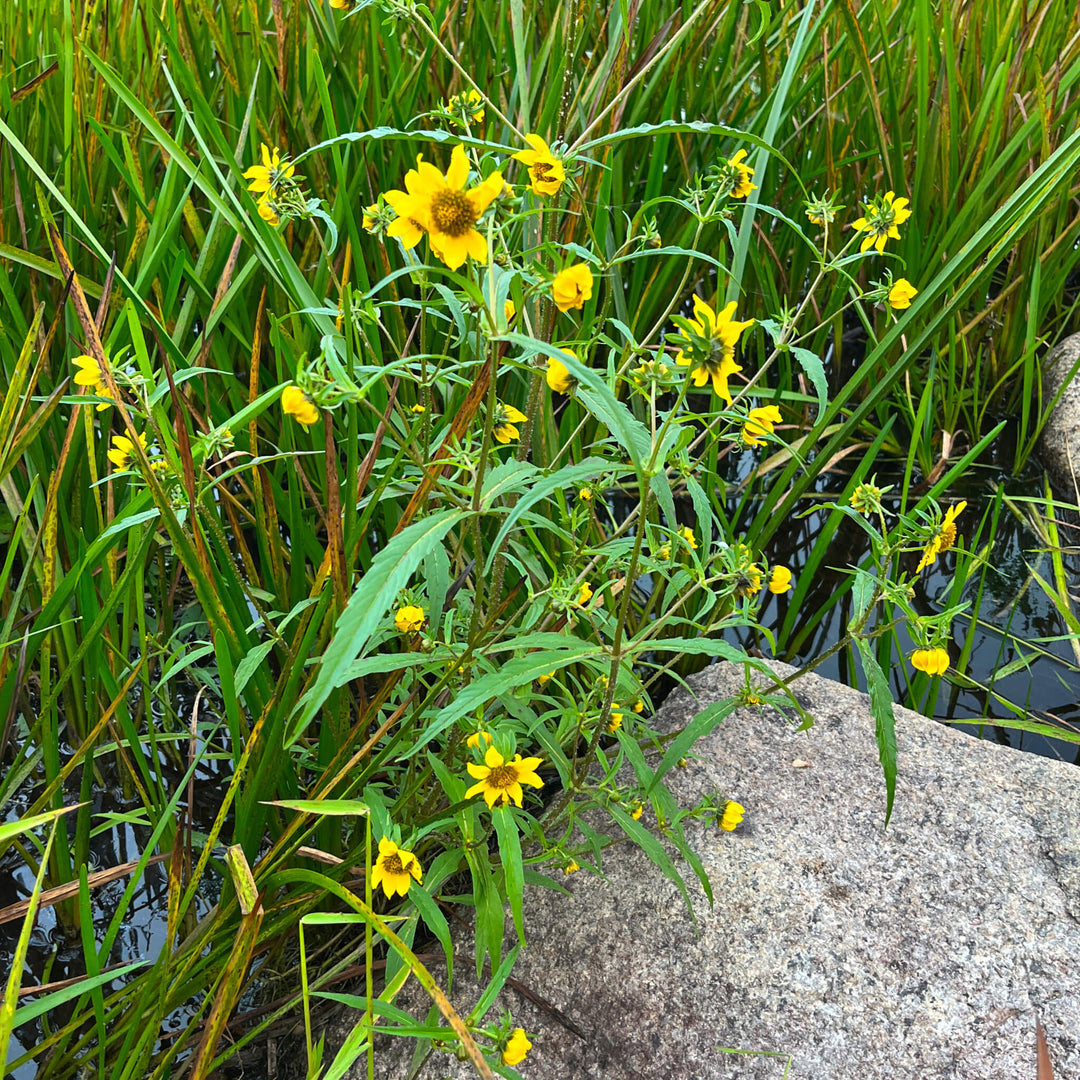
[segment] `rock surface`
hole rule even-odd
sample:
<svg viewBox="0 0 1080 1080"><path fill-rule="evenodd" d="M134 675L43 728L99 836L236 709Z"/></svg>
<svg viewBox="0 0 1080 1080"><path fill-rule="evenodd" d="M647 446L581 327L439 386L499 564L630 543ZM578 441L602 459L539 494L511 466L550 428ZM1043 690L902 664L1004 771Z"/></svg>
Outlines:
<svg viewBox="0 0 1080 1080"><path fill-rule="evenodd" d="M1076 492L1077 477L1080 473L1080 377L1072 374L1080 358L1080 333L1064 338L1047 356L1042 365L1042 385L1043 403L1051 402L1068 379L1068 384L1050 415L1039 439L1039 451L1050 472L1055 485L1066 495L1072 495Z"/></svg>
<svg viewBox="0 0 1080 1080"><path fill-rule="evenodd" d="M1056 1080L1080 1078L1080 773L1075 767L977 740L899 708L896 713L900 768L893 821L883 832L885 796L866 695L809 674L793 685L816 725L803 735L773 709L740 708L696 748L698 757L671 777L675 797L686 806L713 792L736 799L747 807L745 822L735 834L691 822L686 833L711 878L716 902L710 907L688 866L685 873L696 909L697 930L679 893L635 847L620 844L604 858L606 880L581 872L567 880L574 899L535 888L525 894L528 942L513 977L560 1012L585 1038L511 988L498 1000L532 1036L534 1047L520 1069L526 1080L745 1080L818 1080L856 1076L864 1080L1016 1080L1036 1077L1036 1020L1042 1019ZM679 690L660 711L659 727L680 727L705 705L738 690L740 669L718 664L693 680L697 702ZM462 937L452 1000L467 1012L480 991L468 981L472 942ZM419 1076L428 1080L476 1075L446 1055L432 1055ZM376 1057L380 1077L405 1078L409 1055ZM420 1017L430 1005L412 985L398 1002ZM350 1076L366 1076L358 1061Z"/></svg>

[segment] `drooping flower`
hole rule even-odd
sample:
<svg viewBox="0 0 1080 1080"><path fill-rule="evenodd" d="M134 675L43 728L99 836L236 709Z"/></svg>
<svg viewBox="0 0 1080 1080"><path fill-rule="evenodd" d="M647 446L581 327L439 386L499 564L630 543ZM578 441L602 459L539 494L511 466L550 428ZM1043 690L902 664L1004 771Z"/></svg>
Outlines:
<svg viewBox="0 0 1080 1080"><path fill-rule="evenodd" d="M738 199L746 197L758 187L751 182L755 170L742 163L747 156L747 151L743 149L738 151L734 157L727 163L735 172L734 182L729 192L730 197Z"/></svg>
<svg viewBox="0 0 1080 1080"><path fill-rule="evenodd" d="M593 595L593 591L588 582L583 582L580 586L576 602L576 607L584 607L591 599Z"/></svg>
<svg viewBox="0 0 1080 1080"><path fill-rule="evenodd" d="M623 712L618 710L622 707L613 703L608 726L608 733L613 734L622 726L623 720Z"/></svg>
<svg viewBox="0 0 1080 1080"><path fill-rule="evenodd" d="M481 740L483 740L488 747L492 742L492 736L486 730L477 730L467 737L467 747L471 749L479 749Z"/></svg>
<svg viewBox="0 0 1080 1080"><path fill-rule="evenodd" d="M538 134L526 134L525 139L531 149L521 151L513 155L513 159L521 162L527 166L530 178L530 190L539 195L552 196L556 195L566 178L562 161L552 155L547 143Z"/></svg>
<svg viewBox="0 0 1080 1080"><path fill-rule="evenodd" d="M744 443L753 446L763 445L765 440L762 436L772 434L775 424L780 423L782 416L777 406L772 405L750 409L748 417L742 428L741 436Z"/></svg>
<svg viewBox="0 0 1080 1080"><path fill-rule="evenodd" d="M580 870L579 864L574 860L572 859L567 862L563 868L564 875L568 876Z"/></svg>
<svg viewBox="0 0 1080 1080"><path fill-rule="evenodd" d="M698 545L693 530L688 526L683 526L678 531L677 535L681 537L689 546L693 550L698 550Z"/></svg>
<svg viewBox="0 0 1080 1080"><path fill-rule="evenodd" d="M637 698L633 705L632 709L634 713L639 714L643 712L645 707L645 704L642 698Z"/></svg>
<svg viewBox="0 0 1080 1080"><path fill-rule="evenodd" d="M631 818L636 821L640 819L644 810L644 806L642 802L637 802L631 811Z"/></svg>
<svg viewBox="0 0 1080 1080"><path fill-rule="evenodd" d="M918 292L906 279L901 278L894 283L888 292L888 303L893 309L902 310L910 307L911 301Z"/></svg>
<svg viewBox="0 0 1080 1080"><path fill-rule="evenodd" d="M768 586L769 592L778 595L784 594L791 589L792 573L789 568L782 566L778 566L773 568L769 578Z"/></svg>
<svg viewBox="0 0 1080 1080"><path fill-rule="evenodd" d="M418 403L410 406L410 412L418 416L426 413L427 409L423 404Z"/></svg>
<svg viewBox="0 0 1080 1080"><path fill-rule="evenodd" d="M362 215L362 226L365 231L372 232L377 228L378 224L379 207L377 202L363 208Z"/></svg>
<svg viewBox="0 0 1080 1080"><path fill-rule="evenodd" d="M465 190L469 175L469 163L463 146L459 144L452 150L450 166L445 174L418 155L416 167L405 175L406 192L388 191L384 195L399 217L387 230L388 235L400 237L407 248L419 241L419 230L427 231L432 252L452 270L457 270L469 257L486 264L488 253L487 240L475 227L481 216L506 185L498 170L469 190Z"/></svg>
<svg viewBox="0 0 1080 1080"><path fill-rule="evenodd" d="M272 151L264 142L261 146L261 164L254 165L244 172L243 177L249 181L248 190L255 195L265 195L272 199L281 180L293 177L296 167L290 164L287 157L283 159L279 150L275 147Z"/></svg>
<svg viewBox="0 0 1080 1080"><path fill-rule="evenodd" d="M755 564L750 564L737 570L735 577L734 592L737 597L744 598L756 595L761 590L761 568Z"/></svg>
<svg viewBox="0 0 1080 1080"><path fill-rule="evenodd" d="M916 573L920 572L926 567L933 565L938 555L950 550L955 543L957 532L955 520L966 507L966 501L961 501L946 510L945 516L934 536L925 548L924 553L916 569Z"/></svg>
<svg viewBox="0 0 1080 1080"><path fill-rule="evenodd" d="M410 633L417 632L422 629L425 619L425 614L423 608L413 605L404 605L395 612L395 627L402 633Z"/></svg>
<svg viewBox="0 0 1080 1080"><path fill-rule="evenodd" d="M922 671L930 675L942 675L948 670L950 663L949 653L944 649L939 647L915 650L911 657L912 666L917 670Z"/></svg>
<svg viewBox="0 0 1080 1080"><path fill-rule="evenodd" d="M512 322L516 315L516 305L512 299L507 299L504 303L504 316L508 324Z"/></svg>
<svg viewBox="0 0 1080 1080"><path fill-rule="evenodd" d="M283 391L281 397L281 403L284 414L293 416L301 425L306 427L315 424L319 418L319 409L303 390L294 384L289 384Z"/></svg>
<svg viewBox="0 0 1080 1080"><path fill-rule="evenodd" d="M594 280L590 267L585 263L576 263L560 271L555 277L552 283L552 295L559 311L565 313L572 309L582 309L586 301L591 298Z"/></svg>
<svg viewBox="0 0 1080 1080"><path fill-rule="evenodd" d="M584 486L579 489L578 494L578 500L585 503L592 501L593 497L593 493L590 487Z"/></svg>
<svg viewBox="0 0 1080 1080"><path fill-rule="evenodd" d="M733 320L737 302L732 301L717 315L707 303L695 295L693 299L694 318L691 322L697 334L709 342L708 353L702 356L700 349L680 350L676 357L676 363L681 366L694 366L691 374L695 386L702 387L711 379L714 391L730 406L733 402L728 387L728 378L743 369L734 360L734 348L744 330L753 325L754 320L739 322Z"/></svg>
<svg viewBox="0 0 1080 1080"><path fill-rule="evenodd" d="M912 212L907 206L909 199L902 197L895 200L894 192L890 191L880 198L876 197L865 205L865 215L853 222L853 229L866 233L860 245L860 251L864 253L875 246L879 254L883 253L887 239L900 239L898 226L902 224L911 216Z"/></svg>
<svg viewBox="0 0 1080 1080"><path fill-rule="evenodd" d="M532 1046L523 1028L517 1027L510 1035L502 1051L501 1056L502 1063L512 1067L521 1063Z"/></svg>
<svg viewBox="0 0 1080 1080"><path fill-rule="evenodd" d="M385 837L379 840L378 848L379 853L372 868L372 891L377 890L381 884L387 899L392 899L395 894L405 897L414 878L418 884L422 883L422 872L418 859L410 852L399 848L395 842Z"/></svg>
<svg viewBox="0 0 1080 1080"><path fill-rule="evenodd" d="M736 802L729 800L725 804L722 816L719 823L719 827L725 831L733 831L742 820L745 813L745 808Z"/></svg>
<svg viewBox="0 0 1080 1080"><path fill-rule="evenodd" d="M520 437L520 433L517 424L526 423L527 416L514 407L498 402L494 420L493 435L497 442L504 445Z"/></svg>
<svg viewBox="0 0 1080 1080"><path fill-rule="evenodd" d="M108 460L120 471L126 470L129 466L130 459L134 456L134 442L126 436L115 434L112 438L112 448L107 453ZM146 435L143 433L138 435L138 441L145 452L147 446Z"/></svg>
<svg viewBox="0 0 1080 1080"><path fill-rule="evenodd" d="M579 384L577 378L571 375L566 365L556 358L549 357L547 361L546 376L547 385L555 392L567 395L572 394ZM564 348L560 350L576 360L577 356L573 350Z"/></svg>
<svg viewBox="0 0 1080 1080"><path fill-rule="evenodd" d="M849 500L849 505L857 512L868 517L873 513L879 513L883 511L881 499L887 489L883 489L871 481L869 482L864 481L856 486Z"/></svg>
<svg viewBox="0 0 1080 1080"><path fill-rule="evenodd" d="M74 358L73 363L79 368L74 377L74 382L78 385L91 387L95 396L108 399L115 400L113 395L105 381L105 374L100 363L94 357L84 354ZM96 406L96 411L103 411L110 407L109 402L102 402Z"/></svg>
<svg viewBox="0 0 1080 1080"><path fill-rule="evenodd" d="M522 783L538 788L543 787L543 780L534 772L544 759L534 757L522 758L519 753L508 763L494 746L489 746L485 754L485 764L481 766L469 762L466 767L471 777L478 781L465 794L466 799L482 793L489 808L506 805L509 801L521 808L523 794Z"/></svg>

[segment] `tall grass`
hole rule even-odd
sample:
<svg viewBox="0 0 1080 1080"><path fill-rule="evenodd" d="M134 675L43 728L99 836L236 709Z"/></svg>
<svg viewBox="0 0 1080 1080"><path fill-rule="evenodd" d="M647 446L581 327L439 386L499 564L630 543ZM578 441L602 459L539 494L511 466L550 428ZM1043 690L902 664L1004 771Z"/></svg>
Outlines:
<svg viewBox="0 0 1080 1080"><path fill-rule="evenodd" d="M45 844L24 828L10 840L46 890L64 932L84 949L85 982L17 1003L18 970L0 1014L0 1032L57 1012L16 1066L34 1060L42 1077L71 1077L87 1062L110 1079L209 1073L297 1006L299 986L288 986L278 1007L242 1026L235 1019L247 980L294 961L301 920L344 905L371 930L366 941L313 976L312 992L387 941L387 975L423 968L409 950L418 921L394 932L348 884L371 863L364 813L391 817L422 783L454 786L419 751L418 732L504 707L535 731L538 705L514 691L557 666L600 664L587 642L573 655L545 639L534 657L512 657L533 569L618 538L618 523L598 516L569 540L564 476L509 490L469 488L441 476L446 425L406 424L411 406L429 406L437 369L443 414L462 438L492 385L450 280L414 286L396 250L363 231L363 209L447 137L428 113L466 85L453 57L517 128L573 145L584 160L567 214L527 223L540 260L578 244L605 262L609 322L595 338L593 400L619 399L615 373L698 294L724 293L760 318L800 301L824 264L821 242L801 211L807 193L833 192L850 210L879 190L909 196L915 215L887 258L921 292L902 318L848 303L883 265L851 260L814 295L806 326L830 319L773 361L768 380L792 424L791 449L773 447L735 498L722 451L691 462L661 501L680 498L702 531L767 545L852 446L858 463L841 499L885 459L902 463L901 508L946 493L996 437L1002 416L1017 428L1015 467L1028 458L1049 404L1038 397L1042 350L1072 326L1076 261L1080 18L1065 0L1036 3L762 3L432 3L433 30L367 5L344 17L322 2L40 3L0 11L0 257L3 306L0 486L12 533L0 569L0 809L30 789L29 820L81 803ZM475 682L423 681L378 623L415 571L425 578L432 613L464 588L488 621L468 637ZM105 354L139 380L171 483L109 473L103 434L136 431L121 407L97 422L68 379L77 353ZM107 772L151 826L105 934L95 936L87 860L97 792ZM291 223L281 234L256 214L242 177L263 141L302 156L299 167L335 225ZM330 358L365 397L309 431L281 419L278 390L335 335L340 313L344 329ZM427 890L468 873L485 950L498 962L503 904L540 873L526 855L516 884L477 845L427 868ZM693 628L712 624L705 593L654 631L655 604L625 590L626 638L678 676L724 645L692 650ZM589 448L620 422L573 401L556 411L545 397L528 448L538 469L569 458L587 482ZM750 150L758 191L726 221L695 222L680 193L738 139ZM150 859L168 857L167 943L159 956L107 972ZM821 529L780 626L779 643L797 642L846 591L813 605L814 578L843 514ZM224 759L225 789L205 836L193 830L187 785L208 758ZM519 134L493 116L465 141L480 153L521 149ZM501 399L527 410L531 386L527 364L509 367ZM661 246L627 255L623 242L653 218ZM180 681L191 677L209 689L195 716L181 709ZM398 759L409 763L380 808L370 801ZM445 919L432 901L419 912L430 934L445 941ZM772 346L760 332L742 362L761 369ZM556 728L542 750L566 763L567 734ZM183 1008L191 1019L179 1037L167 1037L166 1020ZM647 505L644 470L621 493ZM516 356L531 338L505 333L499 347ZM943 430L958 450L937 472ZM437 820L437 807L423 802L419 829ZM199 919L197 897L221 894Z"/></svg>

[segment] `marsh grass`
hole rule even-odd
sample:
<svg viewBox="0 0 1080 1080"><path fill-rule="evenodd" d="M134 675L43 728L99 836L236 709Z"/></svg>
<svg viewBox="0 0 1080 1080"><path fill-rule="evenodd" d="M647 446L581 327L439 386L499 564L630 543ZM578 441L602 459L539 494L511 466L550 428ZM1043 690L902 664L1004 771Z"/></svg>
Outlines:
<svg viewBox="0 0 1080 1080"><path fill-rule="evenodd" d="M33 792L21 824L2 834L44 887L73 886L52 908L66 936L82 945L87 979L43 996L17 998L23 967L15 963L0 1015L0 1034L38 1022L36 1044L13 1063L59 1079L87 1064L109 1079L211 1074L351 964L386 960L381 1016L405 971L428 978L410 948L418 931L449 947L447 920L431 897L456 874L469 874L479 933L477 959L500 972L503 901L518 919L524 882L546 882L553 849L530 814L494 815L497 835L462 805L463 783L416 741L422 717L472 724L508 709L572 792L582 766L550 707L516 690L553 669L595 678L611 655L541 626L529 654L513 653L529 579L558 570L570 544L602 560L622 525L599 515L570 543L565 487L610 473L584 464L598 439L638 430L615 374L697 295L720 293L760 319L811 296L802 354L779 348L767 384L788 420L733 500L718 446L654 486L640 466L617 489L656 523L656 499L689 501L698 533L767 547L842 454L858 462L837 506L884 461L901 461L900 514L944 497L1000 435L1002 415L1017 427L1015 467L1025 464L1050 403L1040 399L1039 358L1075 322L1080 25L1074 5L947 3L702 4L432 3L430 25L363 6L346 17L317 2L43 3L0 11L0 220L1 300L0 486L10 534L0 566L0 809ZM362 228L362 209L406 174L419 149L445 163L451 138L428 114L466 83L454 60L493 101L482 131L458 133L482 160L501 159L534 130L573 146L583 164L564 214L525 215L519 226L535 260L585 249L605 267L603 325L580 399L541 404L528 448L537 469L572 460L575 471L525 478L524 452L499 464L492 487L458 488L431 463L448 429L401 413L431 403L434 385L461 441L495 391L467 319L486 299L477 281L433 265L419 287L393 244L377 244ZM627 589L610 598L620 617L610 688L597 702L609 718L618 677L647 653L650 680L732 650L696 633L713 626L707 589L654 629L657 607ZM849 208L888 188L909 198L916 214L883 261L848 260L812 293L825 259L801 200L827 189ZM119 477L105 466L105 432L136 434L120 407L98 423L69 380L73 356L103 353L145 388L145 416L174 485L141 466ZM104 761L150 830L108 929L95 938L86 855ZM259 970L293 965L299 933L337 906L365 926L366 939L237 1035L228 1025ZM393 931L365 888L346 888L372 865L370 823L402 819L431 841L416 918ZM471 593L468 685L446 671L462 654L436 651L438 677L378 623L416 573L424 578L429 613ZM329 219L272 227L258 216L242 177L262 142L290 151ZM150 859L168 856L167 944L160 954L114 971L116 946ZM307 431L279 413L279 390L331 340L335 377L366 392ZM739 145L749 150L758 189L724 221L695 221L679 192ZM817 533L778 630L778 644L799 643L859 579L847 578L829 600L807 603L844 515L836 509ZM518 310L535 309L534 333L498 334L499 355L524 356L500 386L501 400L529 412L536 367L551 355L553 312L514 291ZM593 738L594 786L608 790L621 760L632 762L676 845L678 819L659 782L695 734L646 762L624 731L605 755ZM206 836L190 828L189 783L209 755L226 762L230 780ZM920 289L899 319L854 300L889 265ZM656 836L612 801L614 824L682 883ZM185 671L208 686L214 710L181 714L175 680ZM1075 632L1063 563L1039 581ZM758 330L742 346L747 372L763 369L774 344ZM195 901L211 868L226 884L210 914L195 918ZM899 659L896 637L878 635L872 655L885 672ZM458 809L449 815L414 793L435 783ZM661 247L623 250L652 218ZM466 850L436 843L450 822L464 831ZM166 1039L164 1022L188 1009L185 1031ZM33 832L70 808L70 828ZM179 766L180 782L167 783L162 757ZM962 558L958 589L978 569ZM1048 515L1047 549L1062 548ZM16 959L34 924L25 916Z"/></svg>

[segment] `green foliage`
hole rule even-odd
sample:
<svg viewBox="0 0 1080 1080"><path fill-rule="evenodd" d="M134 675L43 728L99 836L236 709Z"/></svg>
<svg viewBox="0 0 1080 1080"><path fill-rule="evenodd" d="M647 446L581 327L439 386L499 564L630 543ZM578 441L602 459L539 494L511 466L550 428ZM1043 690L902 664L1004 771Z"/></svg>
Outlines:
<svg viewBox="0 0 1080 1080"><path fill-rule="evenodd" d="M856 602L841 648L857 648L868 677L891 812L896 762L887 676L905 629L929 649L969 616L959 591L986 568L968 547L953 592L932 617L912 606L907 560L942 535L941 498L1014 417L1018 469L1044 422L1037 367L1044 347L1069 326L1078 249L1077 11L1057 0L1031 20L1020 3L992 12L956 4L626 4L360 2L344 13L320 2L41 3L6 6L0 36L13 50L0 81L2 396L0 403L0 810L30 792L22 820L0 831L85 954L86 980L0 1012L0 1029L57 1013L19 1060L51 1080L73 1076L89 1060L109 1080L167 1076L181 1059L206 1076L358 962L367 970L360 1022L329 1075L371 1051L373 1030L456 1039L487 1076L514 1028L486 1017L517 953L503 955L506 911L525 942L524 888L579 865L598 870L605 846L628 837L687 895L686 865L710 887L687 840L664 778L739 703L783 701L767 665L731 642L741 629L772 641L761 613L774 570L762 554L842 457L859 450L776 631L776 649L798 647L836 604ZM442 172L460 144L477 188L498 169L515 184L477 225L489 259L450 265L426 239L408 250L385 232L418 153ZM120 817L148 825L117 910L98 933L88 842L114 822L89 805L107 777L125 793ZM475 908L477 969L495 972L476 1014L458 1017L412 946L430 933L449 957L448 899ZM704 711L670 738L651 729L651 700L717 656L746 667L746 695ZM107 971L152 857L168 860L165 948L146 965ZM812 606L809 591L842 522L861 525L872 552L835 594ZM909 200L913 214L880 256L848 227L886 189ZM286 1003L222 1034L258 972L298 967L304 983L275 988ZM890 460L899 464L895 520L857 514L850 497ZM567 171L560 193L529 193L524 136L538 132ZM421 864L396 893L371 885L381 838ZM308 955L312 938L356 923L366 936L331 964ZM410 971L433 996L433 1019L418 1024L392 1004ZM1032 578L1076 629L1060 556ZM555 275L588 265L592 295L556 307ZM185 805L200 768L221 780L210 812ZM509 767L526 783L521 798L489 802L495 771ZM72 827L36 838L78 784ZM782 410L776 429L747 426L753 402ZM918 289L909 308L888 302L901 276ZM461 106L442 105L475 88L486 117ZM741 149L755 188L739 195ZM961 429L969 447L948 462ZM185 1030L164 1038L179 1009Z"/></svg>

